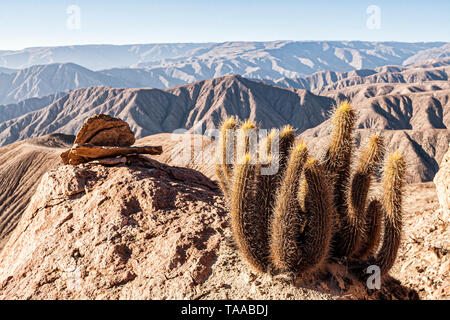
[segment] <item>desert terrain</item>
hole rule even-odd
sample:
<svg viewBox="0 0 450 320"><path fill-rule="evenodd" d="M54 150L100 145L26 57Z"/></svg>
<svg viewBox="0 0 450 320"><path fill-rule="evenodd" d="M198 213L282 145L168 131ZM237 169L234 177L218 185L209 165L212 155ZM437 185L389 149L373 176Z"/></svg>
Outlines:
<svg viewBox="0 0 450 320"><path fill-rule="evenodd" d="M289 52L301 44L294 42L256 43L169 47L163 57L173 59L169 68L144 59L145 54L130 57L126 64L140 67L117 69L110 63L96 63L97 72L62 60L56 64L29 66L26 61L0 70L1 97L6 105L0 105L0 299L450 299L449 216L448 166L450 133L450 96L448 46L442 43L406 45L400 44L391 48L396 54L377 61L371 57L378 44L365 44L353 66L339 61L341 55L356 49L352 43L317 43L313 46L324 55L322 60L301 61L314 67L298 69L297 62L272 70L258 69L243 76L215 71L217 59L233 65L236 55L243 54L245 63L230 69L240 74L248 63L275 61L274 52ZM406 159L407 169L404 199L402 241L395 263L379 290L369 290L364 282L339 261L330 260L320 268L317 276L293 281L254 272L239 253L232 235L226 199L219 188L214 160L218 139L212 132L229 115L251 120L264 129L279 128L290 123L296 130L297 138L305 141L313 156L319 158L330 139L332 123L330 116L337 105L343 100L350 100L358 115L354 130L355 148L360 149L374 133L384 137L386 150L399 150ZM84 147L90 152L113 152L114 157L86 160L72 144L83 123L96 113L120 118L128 124L133 143L122 146L102 145ZM175 73L186 68L185 55L195 55L199 59L188 64L197 71L194 75ZM136 155L145 146L161 146L163 151L150 155ZM42 62L46 55L28 49L31 61ZM334 61L335 71L323 71L319 61ZM161 76L178 75L158 87L149 80L165 78ZM377 173L373 190L377 192L381 178ZM59 48L45 51L50 56L58 50L81 50ZM120 146L129 154L114 154ZM138 50L163 50L144 46ZM329 47L335 48L334 54L326 53ZM199 72L206 64L209 71Z"/></svg>

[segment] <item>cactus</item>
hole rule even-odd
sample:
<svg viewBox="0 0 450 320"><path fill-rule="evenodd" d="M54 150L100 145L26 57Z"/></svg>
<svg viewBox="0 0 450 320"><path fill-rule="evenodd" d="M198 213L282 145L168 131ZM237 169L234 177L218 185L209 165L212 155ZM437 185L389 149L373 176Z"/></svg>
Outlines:
<svg viewBox="0 0 450 320"><path fill-rule="evenodd" d="M233 234L239 248L245 258L256 270L264 272L267 267L267 245L264 245L264 239L266 236L264 231L265 227L262 226L261 212L255 210L255 205L257 198L255 180L256 166L252 164L250 155L246 154L236 165L234 169L234 179L231 194L231 217Z"/></svg>
<svg viewBox="0 0 450 320"><path fill-rule="evenodd" d="M341 217L345 216L347 208L346 203L346 191L348 188L350 173L352 152L353 144L352 133L356 118L356 113L347 100L336 109L333 118L333 128L330 141L324 160L325 167L334 185L334 201L340 218Z"/></svg>
<svg viewBox="0 0 450 320"><path fill-rule="evenodd" d="M345 256L350 257L360 248L365 226L366 205L373 173L380 165L383 158L383 140L381 136L375 134L371 139L359 158L359 163L351 181L349 192L347 196L346 213L341 216L341 223L340 227L343 231L338 234L335 253L339 256Z"/></svg>
<svg viewBox="0 0 450 320"><path fill-rule="evenodd" d="M301 141L292 151L284 177L281 183L280 189L275 204L273 221L271 225L271 243L270 248L274 266L281 270L295 270L299 262L301 252L298 247L297 240L300 228L301 219L300 206L297 200L298 184L299 180L298 178L301 174L308 155L306 146Z"/></svg>
<svg viewBox="0 0 450 320"><path fill-rule="evenodd" d="M383 138L378 135L373 136L361 153L356 166L352 171L353 143L352 131L356 120L356 113L349 102L344 102L336 110L333 116L333 129L330 142L323 159L319 161L309 156L307 146L302 140L294 146L295 132L291 126L285 126L278 136L278 131L272 130L267 137L256 146L249 133L258 126L248 120L238 125L236 119L224 121L221 130L222 136L219 141L220 157L227 153L227 148L235 148L238 161L234 164L227 165L222 162L216 166L220 186L228 200L234 239L245 260L255 269L261 272L272 270L300 275L315 270L330 259L344 259L350 263L375 264L379 265L383 274L387 273L393 264L400 244L402 190L406 167L403 157L398 152L391 155L385 165L383 180L383 198L368 200L374 175L384 159ZM262 175L262 170L274 163L279 164L279 170L273 175ZM236 142L230 141L224 133L237 130ZM277 141L280 153L272 151ZM384 220L384 238L381 240L382 222ZM259 149L259 156L253 153Z"/></svg>
<svg viewBox="0 0 450 320"><path fill-rule="evenodd" d="M305 180L304 178L305 189L304 208L302 211L302 229L300 241L300 250L302 253L301 259L297 269L300 272L308 272L313 270L321 265L328 254L332 234L333 204L332 193L323 166L317 160L310 158L305 165L304 170Z"/></svg>
<svg viewBox="0 0 450 320"><path fill-rule="evenodd" d="M279 170L278 174L281 176L283 173L285 169L287 164L287 160L291 149L294 144L295 138L295 132L291 125L287 125L282 128L282 129L280 133L279 140Z"/></svg>
<svg viewBox="0 0 450 320"><path fill-rule="evenodd" d="M216 175L217 175L220 188L222 189L225 196L228 200L230 194L229 185L231 184L232 168L233 168L235 147L234 146L234 132L238 123L234 117L230 117L224 121L221 126L221 132L219 144L221 148L218 148L219 152L216 153Z"/></svg>
<svg viewBox="0 0 450 320"><path fill-rule="evenodd" d="M402 226L402 199L404 183L406 171L406 163L404 158L400 153L396 152L389 157L385 167L383 181L383 205L385 213L384 216L384 237L382 247L377 255L375 264L379 266L382 274L386 274L393 265L400 245Z"/></svg>
<svg viewBox="0 0 450 320"><path fill-rule="evenodd" d="M231 217L233 234L239 248L245 258L254 269L262 272L267 271L269 255L268 233L269 223L271 215L271 206L278 181L274 176L263 175L259 174L262 167L270 164L271 158L270 152L265 160L269 163L264 163L260 160L256 163L252 163L252 157L250 153L252 148L251 143L253 135L251 131L257 127L252 121L246 121L240 127L237 134L236 150L237 155L244 153L240 161L236 162L233 173L233 181L231 191ZM264 144L266 148L270 151L270 145L273 134L268 136Z"/></svg>
<svg viewBox="0 0 450 320"><path fill-rule="evenodd" d="M377 199L373 199L370 203L367 209L363 236L362 243L358 252L353 255L354 258L360 260L364 260L371 256L375 253L380 241L381 235L381 227L383 212L382 204Z"/></svg>

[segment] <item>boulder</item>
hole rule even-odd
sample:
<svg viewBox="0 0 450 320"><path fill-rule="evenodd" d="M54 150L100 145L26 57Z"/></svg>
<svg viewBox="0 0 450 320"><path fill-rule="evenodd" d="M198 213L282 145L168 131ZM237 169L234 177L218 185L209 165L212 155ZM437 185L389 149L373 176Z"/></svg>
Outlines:
<svg viewBox="0 0 450 320"><path fill-rule="evenodd" d="M160 155L162 152L162 147L160 146L129 147L123 147L99 146L83 144L75 144L69 151L68 153L64 153L60 156L63 158L63 162L67 158L68 164L76 165L89 162L98 159L115 157L122 156L143 154L156 155Z"/></svg>
<svg viewBox="0 0 450 320"><path fill-rule="evenodd" d="M439 201L441 207L444 212L450 213L450 143L449 148L442 161L438 172L433 180L436 186L436 189Z"/></svg>
<svg viewBox="0 0 450 320"><path fill-rule="evenodd" d="M135 137L128 124L122 120L103 114L96 114L85 121L76 137L73 147L60 155L64 164L76 165L94 161L98 164L114 165L126 163L126 159L123 159L124 156L141 154L160 155L162 152L162 146L153 146L131 147L135 142ZM118 156L120 159L113 159Z"/></svg>
<svg viewBox="0 0 450 320"><path fill-rule="evenodd" d="M111 116L103 114L96 114L85 121L76 137L75 144L89 144L99 146L132 146L135 142L135 137L128 124L124 121L120 119L111 117Z"/></svg>
<svg viewBox="0 0 450 320"><path fill-rule="evenodd" d="M127 158L125 157L118 157L114 158L104 158L95 160L90 163L97 164L99 164L112 166L122 164L126 164L127 160Z"/></svg>

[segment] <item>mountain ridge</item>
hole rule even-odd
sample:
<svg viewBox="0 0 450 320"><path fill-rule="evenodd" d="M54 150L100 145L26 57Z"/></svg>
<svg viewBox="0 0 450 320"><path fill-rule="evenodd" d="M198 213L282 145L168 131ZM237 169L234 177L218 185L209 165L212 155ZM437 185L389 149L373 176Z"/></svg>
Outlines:
<svg viewBox="0 0 450 320"><path fill-rule="evenodd" d="M253 42L237 41L213 43L187 43L153 44L111 45L88 45L27 48L15 51L0 51L0 67L18 69L40 64L73 62L90 69L96 70L144 65L149 66L155 66L169 63L173 64L194 59L205 62L210 58L227 66L233 65L233 59L240 57L242 62L249 66L262 57L268 61L279 61L284 58L280 67L291 66L285 70L303 70L303 75L310 74L323 68L341 71L347 71L351 69L372 68L380 65L393 64L402 64L407 59L419 54L423 51L436 49L445 46L447 42L418 42L414 43L400 42L342 41L297 41L285 40L283 41ZM325 63L316 58L320 55ZM208 77L219 77L220 73Z"/></svg>
<svg viewBox="0 0 450 320"><path fill-rule="evenodd" d="M201 124L206 128L214 128L226 114L233 113L242 118L249 118L260 121L268 127L278 126L289 121L300 130L305 130L321 123L331 108L333 102L330 98L317 96L304 90L289 90L248 80L236 75L198 82L165 90L151 88L139 89L121 89L105 87L94 87L75 90L48 106L20 117L0 123L0 145L31 137L36 137L57 131L61 133L72 134L78 130L85 118L95 113L107 113L113 116L122 118L128 122L138 138L157 133L170 132L176 129L193 129L195 124Z"/></svg>
<svg viewBox="0 0 450 320"><path fill-rule="evenodd" d="M107 86L121 88L150 88L167 89L177 86L210 79L202 76L198 77L194 74L185 78L176 72L172 74L163 69L119 68L97 71L93 71L72 63L55 63L47 65L39 65L9 73L0 74L0 104L14 104L30 98L39 98L61 92L66 92L76 89L97 86ZM450 72L450 59L433 60L422 64L416 64L406 67L389 65L373 69L352 70L347 72L329 71L320 71L303 78L268 78L262 79L248 78L256 81L260 81L286 88L306 89L318 94L328 91L358 84L383 83L420 83L426 81L448 81ZM231 73L222 76L237 74Z"/></svg>

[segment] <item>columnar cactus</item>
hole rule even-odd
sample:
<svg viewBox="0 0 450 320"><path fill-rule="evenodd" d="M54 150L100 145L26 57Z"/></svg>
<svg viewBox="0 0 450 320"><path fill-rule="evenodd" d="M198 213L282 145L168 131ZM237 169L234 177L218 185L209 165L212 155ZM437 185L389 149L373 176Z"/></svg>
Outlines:
<svg viewBox="0 0 450 320"><path fill-rule="evenodd" d="M301 142L292 150L287 167L278 192L275 204L273 221L271 225L271 237L270 248L274 266L282 270L292 270L296 268L300 259L301 253L298 247L297 237L301 228L301 222L300 205L297 200L298 184L300 180L298 178L302 173L304 165L307 160L308 154L306 146Z"/></svg>
<svg viewBox="0 0 450 320"><path fill-rule="evenodd" d="M336 233L336 247L335 254L342 256L351 256L360 248L362 239L364 233L366 212L367 199L373 174L380 165L383 158L383 141L381 136L375 135L370 140L368 144L360 156L357 168L353 175L349 189L344 190L349 193L344 193L346 201L345 206L341 207L340 220L340 228L343 232Z"/></svg>
<svg viewBox="0 0 450 320"><path fill-rule="evenodd" d="M406 171L406 163L404 158L400 153L396 152L389 156L388 160L385 166L383 181L383 205L385 213L384 216L384 237L381 249L377 255L375 265L379 266L382 274L387 273L393 265L401 242L402 220L402 201L404 182Z"/></svg>
<svg viewBox="0 0 450 320"><path fill-rule="evenodd" d="M253 146L249 133L253 130L258 130L256 125L248 120L239 125L235 118L228 119L222 125L218 151L217 176L229 207L234 238L243 257L258 271L265 272L269 269L294 273L298 275L313 271L331 258L354 262L378 265L384 275L392 267L400 244L402 200L406 164L401 154L397 152L390 156L384 167L382 200L369 198L373 176L382 163L384 155L384 146L382 136L374 135L362 150L356 166L352 169L353 143L352 131L356 120L356 113L349 102L344 102L336 110L333 117L333 129L330 142L323 159L317 160L310 156L305 141L295 142L294 129L290 126L285 127L279 132L273 129L265 139L259 143L259 147ZM275 163L279 165L277 172L268 175L261 172ZM272 150L274 146L279 146L279 152ZM259 154L253 154L253 150L259 150Z"/></svg>
<svg viewBox="0 0 450 320"><path fill-rule="evenodd" d="M217 153L218 159L216 159L216 172L220 186L223 191L225 197L228 199L229 197L230 190L228 189L231 182L232 171L233 167L234 157L233 159L235 146L234 131L237 125L237 120L233 117L231 117L222 123L221 128L221 132L219 144L220 152Z"/></svg>

